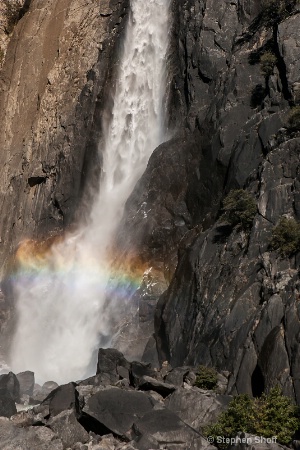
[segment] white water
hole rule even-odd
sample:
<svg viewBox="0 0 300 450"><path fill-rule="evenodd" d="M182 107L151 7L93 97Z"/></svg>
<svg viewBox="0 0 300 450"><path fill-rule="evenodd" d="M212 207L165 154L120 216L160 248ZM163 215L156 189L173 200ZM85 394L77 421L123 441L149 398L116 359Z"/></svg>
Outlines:
<svg viewBox="0 0 300 450"><path fill-rule="evenodd" d="M114 311L104 312L105 288L109 275L109 270L106 253L122 215L125 202L145 168L152 152L164 139L164 110L163 101L166 85L166 56L168 41L169 0L131 0L131 14L128 23L115 94L111 119L105 134L105 148L99 150L103 156L103 169L99 192L94 201L88 225L60 243L55 245L47 257L47 268L33 277L19 277L16 284L18 323L12 346L10 364L13 371L33 370L39 383L51 379L60 383L81 378L95 372L95 367L89 369L91 354L99 346L99 335L108 333L107 325L109 317L105 314L114 314Z"/></svg>

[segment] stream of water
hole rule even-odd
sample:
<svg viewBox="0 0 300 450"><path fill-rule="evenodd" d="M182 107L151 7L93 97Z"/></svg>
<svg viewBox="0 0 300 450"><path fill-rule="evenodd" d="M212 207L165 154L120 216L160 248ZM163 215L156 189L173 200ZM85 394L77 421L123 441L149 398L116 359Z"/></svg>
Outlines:
<svg viewBox="0 0 300 450"><path fill-rule="evenodd" d="M42 382L51 379L59 383L80 379L95 372L95 367L90 367L91 355L99 345L99 336L109 333L108 327L110 310L104 309L107 281L112 274L108 256L108 251L121 218L125 202L145 169L151 153L165 138L165 116L164 99L166 88L166 58L168 43L169 0L131 0L131 8L119 70L110 122L105 131L104 147L99 149L104 158L99 190L95 197L88 223L76 232L60 240L39 258L28 261L24 256L23 265L15 281L18 320L10 357L10 365L13 371L31 370L35 372L37 381Z"/></svg>

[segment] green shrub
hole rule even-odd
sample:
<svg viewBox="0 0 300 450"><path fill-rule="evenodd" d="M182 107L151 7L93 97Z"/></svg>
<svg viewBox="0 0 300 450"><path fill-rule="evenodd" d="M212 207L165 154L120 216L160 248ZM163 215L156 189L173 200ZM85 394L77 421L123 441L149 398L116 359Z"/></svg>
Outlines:
<svg viewBox="0 0 300 450"><path fill-rule="evenodd" d="M290 15L294 8L298 0L263 0L262 4L263 6L263 11L262 11L264 23L268 26L272 26L279 22L283 20Z"/></svg>
<svg viewBox="0 0 300 450"><path fill-rule="evenodd" d="M273 74L274 68L277 62L277 59L273 52L267 51L269 52L265 52L260 58L260 60L261 72L262 72L264 76L270 76Z"/></svg>
<svg viewBox="0 0 300 450"><path fill-rule="evenodd" d="M233 438L240 432L248 433L269 438L276 436L278 441L283 444L289 444L292 440L294 434L299 428L299 411L297 407L293 405L291 399L283 395L279 387L272 388L269 394L263 394L261 398L252 399L247 395L240 395L234 398L229 405L228 410L221 414L217 423L204 429L206 436L213 436L216 443L217 437L221 436L225 438ZM220 444L219 448L226 448L226 444Z"/></svg>
<svg viewBox="0 0 300 450"><path fill-rule="evenodd" d="M276 387L271 390L269 394L263 394L262 397L254 402L255 406L255 433L264 437L268 437L277 436L278 443L287 444L291 442L294 434L299 428L300 423L299 420L299 410L296 406L292 404L291 399L283 395L282 390L278 387Z"/></svg>
<svg viewBox="0 0 300 450"><path fill-rule="evenodd" d="M242 189L237 190L232 190L223 201L223 213L221 217L220 216L220 221L224 221L234 227L239 226L244 229L249 229L251 226L257 210L256 202L250 193Z"/></svg>
<svg viewBox="0 0 300 450"><path fill-rule="evenodd" d="M226 438L233 438L240 432L254 433L254 420L255 414L253 400L247 395L238 395L230 403L227 410L220 415L217 423L213 425L209 426L204 429L204 434L207 436L211 436L214 438L214 442L217 442L217 438L218 436ZM223 444L218 446L225 449L228 445Z"/></svg>
<svg viewBox="0 0 300 450"><path fill-rule="evenodd" d="M273 228L271 240L270 245L273 250L278 250L283 257L287 257L292 255L300 250L300 224L294 219L290 219L282 217L277 225Z"/></svg>
<svg viewBox="0 0 300 450"><path fill-rule="evenodd" d="M296 106L291 109L291 110L288 117L288 127L295 130L300 130L300 106Z"/></svg>
<svg viewBox="0 0 300 450"><path fill-rule="evenodd" d="M217 385L218 378L217 377L217 372L212 368L207 367L200 365L196 374L196 378L195 385L200 388L202 389L213 390Z"/></svg>

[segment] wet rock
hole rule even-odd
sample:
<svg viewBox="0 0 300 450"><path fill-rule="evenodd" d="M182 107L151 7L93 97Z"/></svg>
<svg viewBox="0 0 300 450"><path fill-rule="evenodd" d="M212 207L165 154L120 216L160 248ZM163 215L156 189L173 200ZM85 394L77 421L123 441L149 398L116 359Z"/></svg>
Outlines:
<svg viewBox="0 0 300 450"><path fill-rule="evenodd" d="M51 418L66 410L72 410L78 413L79 409L79 395L76 389L76 384L72 382L68 384L60 386L52 391L45 399L40 406L42 407L49 406L49 412Z"/></svg>
<svg viewBox="0 0 300 450"><path fill-rule="evenodd" d="M6 388L0 388L0 417L5 417L9 418L15 414L17 413L17 411L15 403L8 389Z"/></svg>
<svg viewBox="0 0 300 450"><path fill-rule="evenodd" d="M0 389L7 389L11 395L11 396L15 402L19 402L20 400L20 385L16 375L11 372L7 373L9 374L0 375Z"/></svg>
<svg viewBox="0 0 300 450"><path fill-rule="evenodd" d="M43 384L43 386L41 386L37 384L34 385L34 389L33 394L30 398L30 403L33 404L38 404L42 402L50 393L58 387L57 383L52 381L48 381Z"/></svg>
<svg viewBox="0 0 300 450"><path fill-rule="evenodd" d="M97 378L98 382L92 383L95 384L102 383L106 381L107 384L112 384L117 381L121 378L129 378L129 372L130 364L124 357L122 353L115 349L99 349L98 355L97 372Z"/></svg>
<svg viewBox="0 0 300 450"><path fill-rule="evenodd" d="M34 373L30 371L26 371L16 375L20 385L20 394L21 396L25 394L26 395L32 396L33 394L34 389L35 381Z"/></svg>

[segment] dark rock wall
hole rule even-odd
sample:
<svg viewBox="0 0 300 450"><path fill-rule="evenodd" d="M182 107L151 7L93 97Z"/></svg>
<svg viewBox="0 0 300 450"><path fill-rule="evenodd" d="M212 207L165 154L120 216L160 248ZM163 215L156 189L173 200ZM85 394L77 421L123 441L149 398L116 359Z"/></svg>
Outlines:
<svg viewBox="0 0 300 450"><path fill-rule="evenodd" d="M182 364L208 364L231 373L229 391L259 395L264 389L280 383L286 393L300 400L298 358L298 257L282 259L268 248L272 229L283 214L299 219L299 137L283 129L291 106L299 103L299 34L300 17L297 6L283 21L267 25L261 1L234 2L204 1L189 0L173 2L173 30L170 49L170 131L175 137L155 151L144 174L127 203L118 242L126 253L132 248L157 271L155 281L171 285L160 298L156 314L155 332L160 361L168 360L174 366ZM258 209L250 236L216 224L222 199L233 188L245 188L257 199ZM259 57L266 51L272 51L278 59L271 76L263 75Z"/></svg>
<svg viewBox="0 0 300 450"><path fill-rule="evenodd" d="M211 135L211 157L217 166L223 166L225 173L220 199L232 188L246 188L257 199L258 209L250 236L214 224L195 238L180 255L178 267L168 290L161 296L156 313L156 336L160 359L167 359L175 366L183 363L206 364L230 371L231 375L229 388L231 392L260 394L262 390L278 383L283 386L284 392L300 401L299 372L299 314L298 310L299 288L299 256L281 259L277 253L270 251L269 244L272 228L283 214L299 219L299 160L300 140L295 133L290 133L280 128L285 125L290 107L299 102L299 36L300 16L297 8L281 23L266 27L259 2L207 2L179 2L180 19L178 27L179 45L183 70L177 83L185 94L187 115L186 124L191 131L212 122L214 129ZM271 48L278 60L272 76L266 77L260 72L259 55ZM203 212L200 208L198 219L203 221Z"/></svg>

